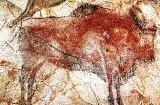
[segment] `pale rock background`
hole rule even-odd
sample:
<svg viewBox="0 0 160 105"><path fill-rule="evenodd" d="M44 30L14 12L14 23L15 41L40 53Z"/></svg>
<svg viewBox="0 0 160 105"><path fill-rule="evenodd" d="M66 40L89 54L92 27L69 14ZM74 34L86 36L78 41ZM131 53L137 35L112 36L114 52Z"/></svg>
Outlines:
<svg viewBox="0 0 160 105"><path fill-rule="evenodd" d="M53 66L51 67L45 67L45 64L42 68L42 70L46 68L45 72L46 74L54 71L54 75L50 77L50 81L46 81L45 84L40 84L43 88L37 92L41 99L37 101L34 105L44 104L46 103L52 105L99 105L107 105L107 97L108 93L106 89L107 84L96 75L92 73L88 73L80 71L67 72L67 70L61 69ZM0 0L0 13L1 11L0 18L0 105L7 105L7 102L9 102L13 105L17 105L20 98L20 87L19 80L20 70L23 63L22 61L21 54L19 50L18 36L17 32L19 29L18 27L10 28L6 26L9 22L17 17L24 9L28 0ZM136 62L136 71L134 76L128 80L127 84L121 86L121 94L125 105L130 105L132 102L132 105L148 105L152 103L154 105L160 105L160 71L159 73L160 67L160 31L157 31L155 38L155 49L156 57L155 62L150 62L146 63ZM47 94L52 94L52 89L48 86L53 85L53 80L55 84L56 83L60 83L59 84L52 87L59 89L62 85L67 85L63 91L58 90L55 96L51 97ZM66 13L62 8L62 14L57 13L58 16L68 15L70 12ZM61 8L55 7L57 9L51 9L52 11L56 11ZM49 15L44 12L43 16L45 17ZM54 101L49 101L49 99L54 97ZM73 11L69 7L67 11ZM17 10L16 12L12 12L13 9ZM76 4L74 4L73 7L76 8ZM38 13L34 16L39 16ZM17 5L14 7L13 6L13 4ZM14 71L14 74L10 73ZM37 77L37 79L41 79ZM7 8L10 7L11 9ZM43 14L43 9L42 12Z"/></svg>

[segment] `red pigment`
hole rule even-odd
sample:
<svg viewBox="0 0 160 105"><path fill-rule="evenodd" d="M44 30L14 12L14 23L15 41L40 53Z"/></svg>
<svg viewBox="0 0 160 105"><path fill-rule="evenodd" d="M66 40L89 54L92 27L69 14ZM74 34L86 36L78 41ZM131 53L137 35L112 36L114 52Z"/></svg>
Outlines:
<svg viewBox="0 0 160 105"><path fill-rule="evenodd" d="M115 11L110 11L110 12L104 9L100 9L93 14L87 17L83 18L73 18L69 21L68 22L66 18L58 19L38 19L33 21L37 22L38 20L38 24L35 23L34 25L27 26L28 34L29 36L47 40L48 42L54 40L58 42L62 47L66 53L70 54L77 57L83 57L85 56L81 50L82 49L83 41L85 39L81 38L90 30L96 32L102 40L101 41L107 45L111 45L118 49L120 53L121 52L125 52L125 48L127 51L131 51L133 55L132 58L128 58L132 56L128 56L126 61L125 62L130 59L138 58L140 60L144 60L146 61L154 59L154 47L153 38L152 36L152 41L144 45L140 45L140 41L142 36L146 34L139 30L132 20L130 16L128 14L124 15L120 15L114 12ZM121 73L125 71L126 71L128 63L125 63L125 64L119 67ZM60 28L59 29L60 25L64 25L68 23L67 27L63 28ZM30 46L31 49L34 50L34 48ZM108 35L104 35L105 32ZM61 19L63 21L61 24Z"/></svg>

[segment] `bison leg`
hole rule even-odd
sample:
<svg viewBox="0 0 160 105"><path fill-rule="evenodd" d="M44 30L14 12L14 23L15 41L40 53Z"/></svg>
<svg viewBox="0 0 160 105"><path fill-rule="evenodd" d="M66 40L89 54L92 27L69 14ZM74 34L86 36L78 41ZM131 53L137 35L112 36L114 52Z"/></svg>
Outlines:
<svg viewBox="0 0 160 105"><path fill-rule="evenodd" d="M27 101L25 97L27 92L25 91L27 91L27 87L25 86L27 79L27 72L25 68L23 67L22 66L21 73L19 80L21 88L21 98L19 103L21 104L19 105L26 105L26 101Z"/></svg>
<svg viewBox="0 0 160 105"><path fill-rule="evenodd" d="M123 105L123 104L120 92L120 80L121 79L117 78L118 80L115 86L117 95L117 104L119 105Z"/></svg>
<svg viewBox="0 0 160 105"><path fill-rule="evenodd" d="M109 71L111 70L107 70L106 74L107 72L108 85L109 96L108 97L109 105L114 105L114 101L113 92L112 90L113 90L112 86L113 88L112 82L113 84L112 76L112 72Z"/></svg>
<svg viewBox="0 0 160 105"><path fill-rule="evenodd" d="M108 82L108 87L109 95L108 97L109 105L115 105L115 101L114 98L113 94L114 96L113 91L114 93L113 88L114 90L113 86L114 88L113 82L114 84L114 78L116 78L116 75L118 68L117 60L115 56L117 56L117 49L113 46L110 45L108 46L107 47L106 53L105 51L103 54L105 58L106 74Z"/></svg>
<svg viewBox="0 0 160 105"><path fill-rule="evenodd" d="M110 81L108 87L109 85L108 89L109 91L108 102L109 100L109 105L114 105L114 99L112 89L112 81Z"/></svg>
<svg viewBox="0 0 160 105"><path fill-rule="evenodd" d="M28 88L27 101L27 105L33 105L31 103L33 95L34 95L33 84L34 86L35 78L37 73L41 66L42 68L43 64L49 59L47 59L43 61L38 64L33 68L31 70L28 74Z"/></svg>
<svg viewBox="0 0 160 105"><path fill-rule="evenodd" d="M41 62L34 67L29 69L30 68L25 67L25 63L23 66L21 70L21 73L19 81L20 81L21 89L21 94L20 105L31 105L32 98L34 94L33 86L34 84L37 71L39 70L46 61L47 60L45 60Z"/></svg>

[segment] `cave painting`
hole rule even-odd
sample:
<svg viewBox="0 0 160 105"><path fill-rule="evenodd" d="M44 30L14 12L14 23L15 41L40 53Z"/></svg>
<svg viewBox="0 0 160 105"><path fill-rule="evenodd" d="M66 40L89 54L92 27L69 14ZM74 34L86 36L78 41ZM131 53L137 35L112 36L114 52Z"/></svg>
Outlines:
<svg viewBox="0 0 160 105"><path fill-rule="evenodd" d="M34 0L29 0L26 8L24 12L17 18L8 24L9 27L12 28L22 20L21 29L19 32L19 37L20 49L23 60L23 64L21 70L20 81L21 91L21 95L19 103L25 105L25 104L29 105L37 102L41 99L37 94L36 89L39 88L39 89L45 87L36 82L39 81L43 81L47 80L51 77L52 73L51 71L45 74L45 69L41 70L44 65L48 65L48 67L55 66L59 68L64 69L68 72L75 71L85 71L94 73L105 82L107 83L106 88L108 92L108 96L106 104L113 105L123 105L123 102L120 91L120 87L126 83L128 79L134 76L135 68L135 61L144 62L155 62L154 43L154 38L157 30L155 24L147 23L147 21L139 7L133 6L130 7L127 12L122 13L121 10L112 9L108 9L98 5L87 4L83 4L71 12L69 16L64 17L32 18L27 19L23 21L27 17L31 16L42 9L42 7L49 7L61 4L66 0L50 0L50 2L46 0ZM54 96L50 96L49 99L51 101L55 99L56 95ZM67 77L63 82L67 84L68 80ZM51 94L56 94L56 89L51 92ZM65 86L66 85L62 86L60 91L64 90ZM130 93L135 93L141 94L134 90Z"/></svg>

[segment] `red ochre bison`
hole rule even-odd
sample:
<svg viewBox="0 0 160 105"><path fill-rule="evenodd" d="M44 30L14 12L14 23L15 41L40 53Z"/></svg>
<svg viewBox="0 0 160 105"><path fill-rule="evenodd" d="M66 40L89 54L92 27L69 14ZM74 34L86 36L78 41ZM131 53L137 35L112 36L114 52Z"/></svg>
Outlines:
<svg viewBox="0 0 160 105"><path fill-rule="evenodd" d="M97 74L98 70L105 71L106 75L106 81L108 84L107 89L108 87L109 94L108 99L110 104L113 105L116 103L122 105L123 103L121 99L120 92L120 86L122 83L123 78L130 78L133 74L135 60L146 62L154 60L154 45L153 41L155 32L157 30L140 30L134 23L131 17L128 13L121 13L115 10L111 10L109 11L101 8L91 15L82 18L76 17L51 18L47 18L43 19L37 18L30 19L23 22L22 29L20 33L21 37L21 45L22 55L24 60L24 64L22 69L21 84L21 88L23 92L24 88L25 81L28 81L28 85L27 87L28 91L27 95L27 99L25 99L25 93L22 92L21 99L22 103L26 101L31 102L33 94L32 88L33 86L35 77L38 70L46 61L50 62L54 65L71 70L81 70L86 68L91 65L97 68L97 69L93 71ZM113 97L113 91L114 87L116 90L116 96ZM84 66L81 68L82 64Z"/></svg>

